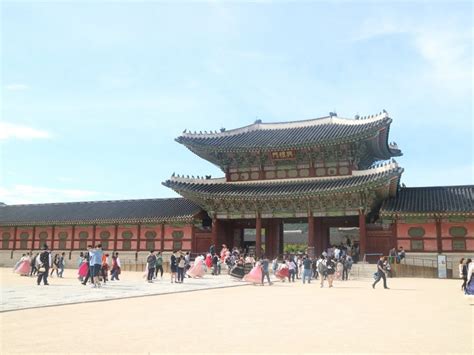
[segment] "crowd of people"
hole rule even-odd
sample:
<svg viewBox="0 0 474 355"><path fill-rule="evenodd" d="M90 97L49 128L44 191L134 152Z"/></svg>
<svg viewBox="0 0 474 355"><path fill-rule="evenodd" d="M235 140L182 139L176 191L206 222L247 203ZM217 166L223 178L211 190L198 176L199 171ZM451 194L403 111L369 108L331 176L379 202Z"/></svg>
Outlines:
<svg viewBox="0 0 474 355"><path fill-rule="evenodd" d="M209 248L209 253L198 255L192 263L190 252L174 251L169 259L171 283L183 283L186 278L202 278L210 269L212 275L220 275L224 268L233 278L257 284L264 285L266 278L268 286L273 284L270 278L270 272L280 281L294 282L299 279L304 283L319 280L321 288L327 283L329 288L333 287L334 280L348 281L354 260L351 255L353 250L343 245L329 247L317 259L305 254L294 255L285 255L281 258L276 258L271 261L264 255L258 260L237 247L231 250L224 244L218 254L214 245ZM79 281L85 286L89 281L92 288L98 288L109 281L120 280L121 264L118 252L107 253L102 250L101 243L95 246L89 245L86 251L80 253L77 262ZM12 270L22 276L37 276L37 284L48 285L48 277L56 276L62 279L65 266L65 252L57 253L53 256L46 243L41 253L24 253ZM380 257L374 277L373 288L382 280L384 288L388 290L387 277L391 276L391 262L400 263L405 257L405 252L401 246L398 251L393 248L389 253L389 257ZM162 280L164 271L163 266L165 262L162 253L151 250L147 258L143 277L150 283L158 279ZM461 289L465 294L474 295L474 264L471 259L461 258L459 265L459 276L463 281Z"/></svg>
<svg viewBox="0 0 474 355"><path fill-rule="evenodd" d="M45 245L43 251L44 252L33 255L33 252L24 253L20 259L17 262L13 268L14 272L22 276L27 276L31 277L38 276L39 272L39 266L43 264L40 259L41 254L46 253L48 254L48 276L53 277L55 273L58 278L63 278L63 275L65 267L65 253L56 253L53 258L50 251Z"/></svg>

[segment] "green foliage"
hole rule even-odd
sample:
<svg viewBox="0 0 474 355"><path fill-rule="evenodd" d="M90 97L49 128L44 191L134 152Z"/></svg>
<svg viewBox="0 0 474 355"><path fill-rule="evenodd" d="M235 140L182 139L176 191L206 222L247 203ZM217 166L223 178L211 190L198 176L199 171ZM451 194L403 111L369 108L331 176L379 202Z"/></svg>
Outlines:
<svg viewBox="0 0 474 355"><path fill-rule="evenodd" d="M285 254L289 253L290 254L300 253L305 253L307 248L307 245L305 244L285 244L284 247L284 252Z"/></svg>

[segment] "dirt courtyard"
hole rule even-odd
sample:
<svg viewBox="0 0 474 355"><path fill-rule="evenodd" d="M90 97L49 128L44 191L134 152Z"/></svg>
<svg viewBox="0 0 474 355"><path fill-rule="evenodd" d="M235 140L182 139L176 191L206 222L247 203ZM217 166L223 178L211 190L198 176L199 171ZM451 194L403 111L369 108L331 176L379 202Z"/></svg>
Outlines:
<svg viewBox="0 0 474 355"><path fill-rule="evenodd" d="M304 285L300 282L292 284L278 282L271 287L246 286L108 301L14 311L1 314L1 353L112 353L218 353L441 353L473 354L473 299L461 294L459 280L414 279L389 279L390 290L384 290L380 283L374 291L370 286L371 280L353 280L346 282L335 282L335 288L320 288L318 282Z"/></svg>

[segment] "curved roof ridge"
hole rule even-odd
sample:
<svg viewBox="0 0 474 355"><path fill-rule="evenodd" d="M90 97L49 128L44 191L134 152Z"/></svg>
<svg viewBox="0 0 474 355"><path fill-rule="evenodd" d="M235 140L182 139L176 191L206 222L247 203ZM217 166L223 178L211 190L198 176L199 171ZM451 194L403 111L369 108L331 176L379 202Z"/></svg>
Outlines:
<svg viewBox="0 0 474 355"><path fill-rule="evenodd" d="M296 128L311 127L327 124L346 125L361 125L382 120L389 118L388 112L384 110L378 114L359 117L358 115L353 119L339 117L332 115L309 119L296 121L274 122L264 123L260 121L246 126L229 130L210 132L204 131L204 133L201 131L198 133L185 130L180 137L199 138L210 138L231 136L261 130L279 130Z"/></svg>
<svg viewBox="0 0 474 355"><path fill-rule="evenodd" d="M133 199L111 200L104 200L82 201L59 202L43 203L35 203L29 204L25 203L21 204L5 204L0 207L24 206L43 206L62 205L83 204L106 203L113 203L130 202L153 201L174 200L181 199L185 199L182 197L170 197L168 198L155 198Z"/></svg>
<svg viewBox="0 0 474 355"><path fill-rule="evenodd" d="M241 181L227 181L225 177L210 179L191 178L182 176L173 176L167 181L191 184L204 184L208 185L213 184L225 184L230 186L249 185L278 184L283 184L287 183L289 184L297 182L312 182L349 179L353 177L362 176L369 176L401 169L401 168L393 158L391 161L382 163L369 169L363 170L353 171L351 175L342 175L330 176L316 177L298 178L276 179Z"/></svg>

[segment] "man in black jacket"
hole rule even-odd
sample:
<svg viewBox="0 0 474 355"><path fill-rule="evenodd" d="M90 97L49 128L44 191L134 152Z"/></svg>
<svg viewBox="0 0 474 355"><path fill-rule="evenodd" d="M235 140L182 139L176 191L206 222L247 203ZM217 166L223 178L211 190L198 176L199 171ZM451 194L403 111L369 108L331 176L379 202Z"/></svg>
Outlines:
<svg viewBox="0 0 474 355"><path fill-rule="evenodd" d="M49 269L51 265L51 255L47 245L45 244L43 248L43 252L39 255L39 260L40 264L38 273L37 284L40 285L42 279L44 284L45 285L49 285L48 281Z"/></svg>

